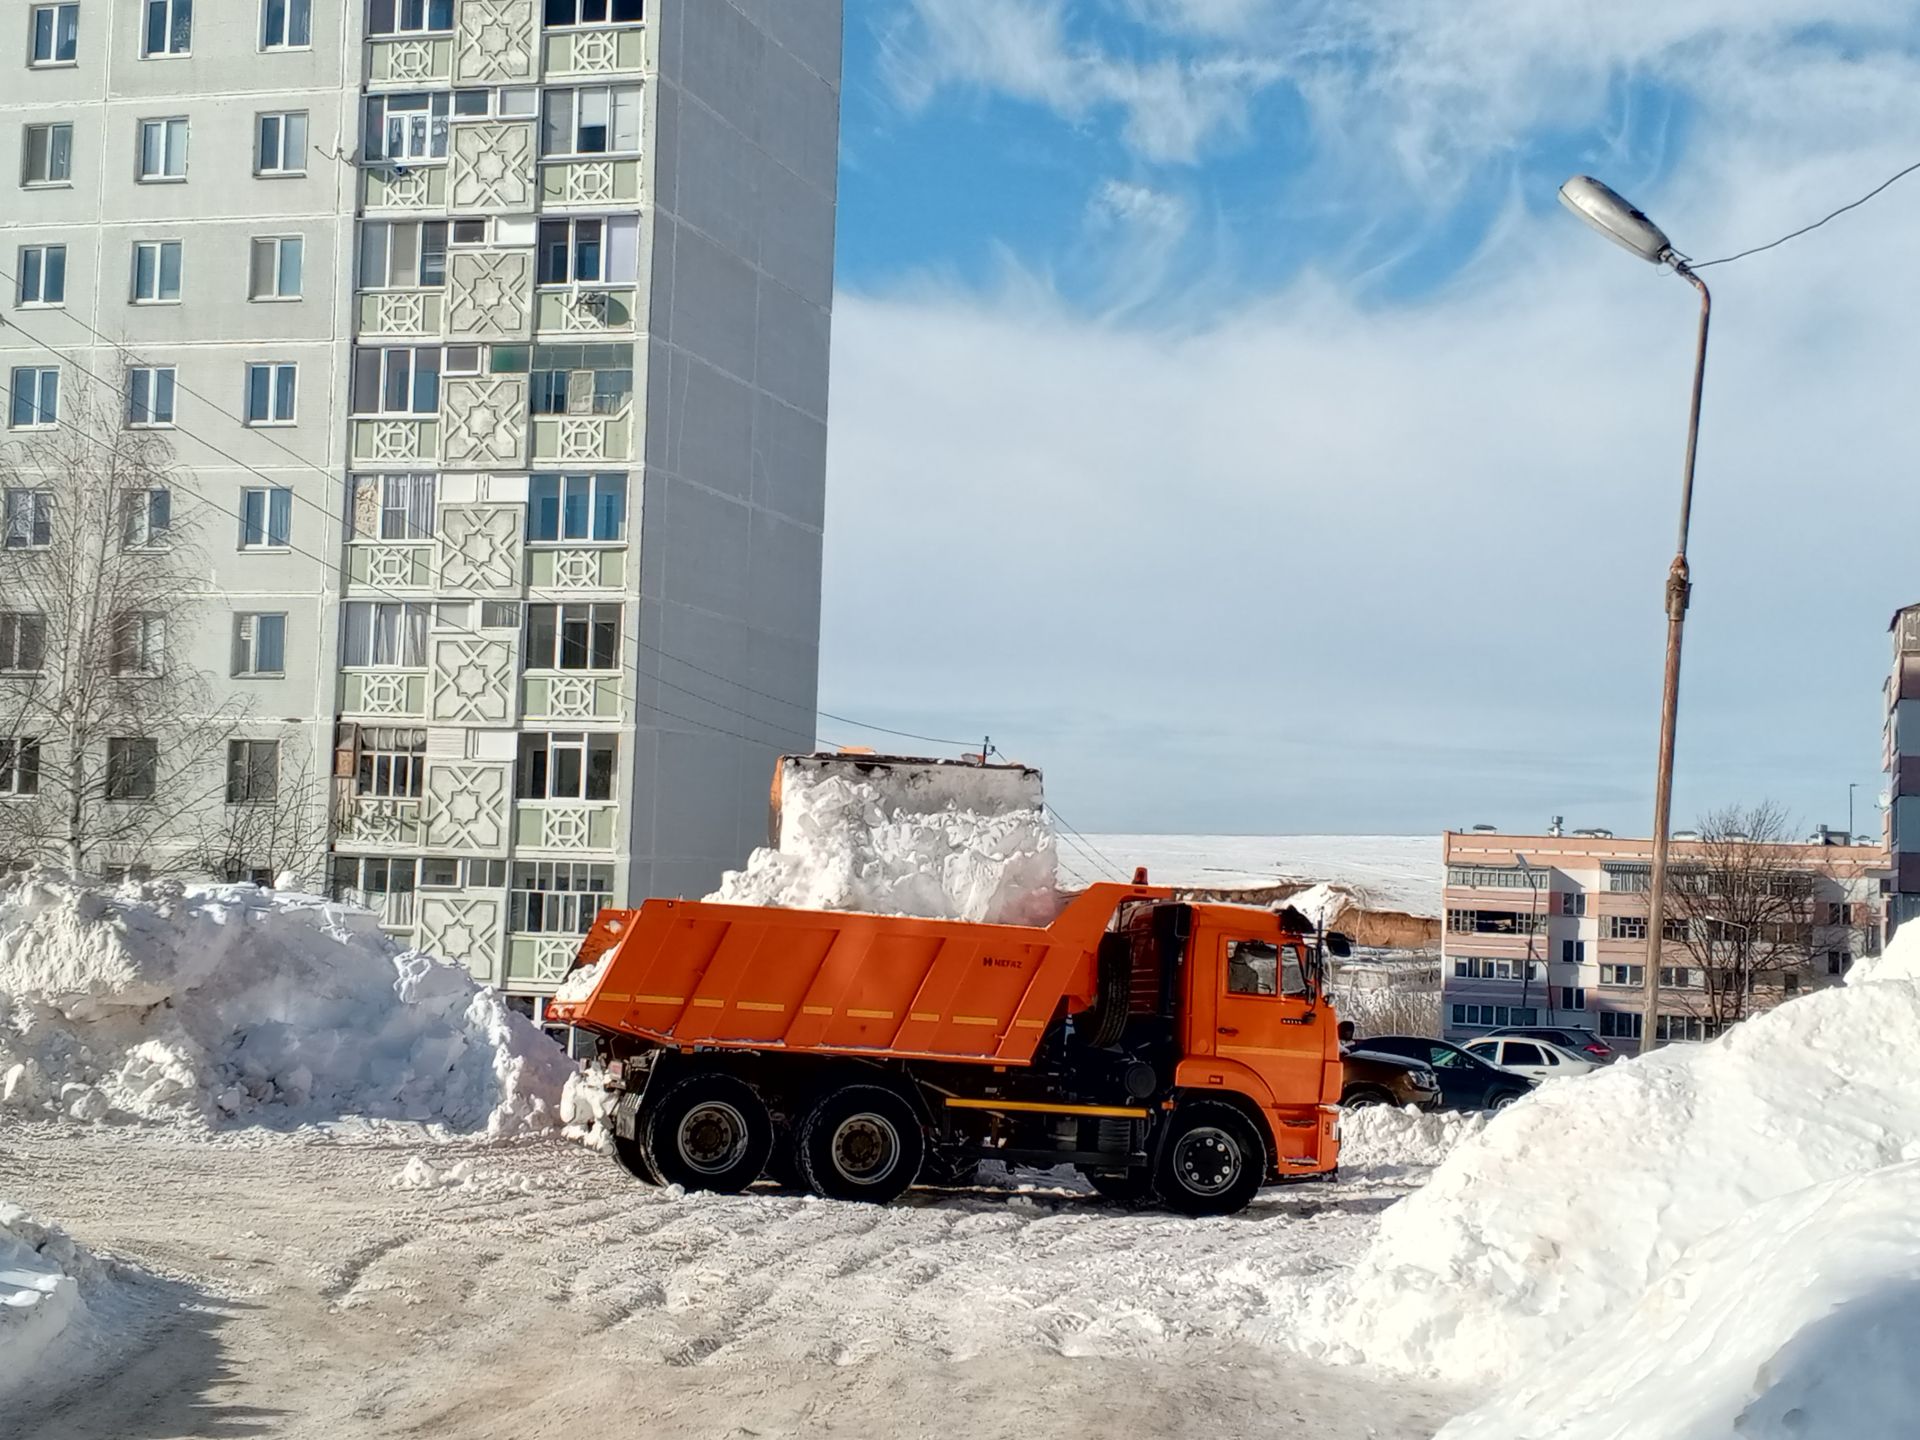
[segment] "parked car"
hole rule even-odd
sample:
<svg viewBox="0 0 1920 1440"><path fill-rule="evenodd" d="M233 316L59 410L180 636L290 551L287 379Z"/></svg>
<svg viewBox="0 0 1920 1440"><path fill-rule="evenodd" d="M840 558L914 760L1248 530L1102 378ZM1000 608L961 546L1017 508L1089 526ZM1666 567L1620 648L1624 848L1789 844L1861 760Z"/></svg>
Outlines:
<svg viewBox="0 0 1920 1440"><path fill-rule="evenodd" d="M1597 1062L1543 1039L1500 1036L1480 1038L1469 1042L1464 1048L1468 1053L1508 1070L1537 1080L1582 1074L1600 1067Z"/></svg>
<svg viewBox="0 0 1920 1440"><path fill-rule="evenodd" d="M1547 1041L1597 1064L1607 1064L1618 1058L1618 1053L1591 1028L1566 1026L1507 1026L1488 1031L1488 1036L1529 1038Z"/></svg>
<svg viewBox="0 0 1920 1440"><path fill-rule="evenodd" d="M1417 1059L1386 1053L1373 1053L1352 1044L1352 1022L1341 1022L1340 1035L1344 1073L1340 1104L1345 1107L1376 1105L1412 1106L1424 1110L1440 1109L1442 1097L1439 1081L1431 1066Z"/></svg>
<svg viewBox="0 0 1920 1440"><path fill-rule="evenodd" d="M1491 1063L1450 1042L1420 1036L1389 1035L1370 1037L1354 1046L1357 1052L1392 1055L1426 1063L1433 1070L1441 1089L1442 1109L1502 1109L1534 1088L1534 1081Z"/></svg>

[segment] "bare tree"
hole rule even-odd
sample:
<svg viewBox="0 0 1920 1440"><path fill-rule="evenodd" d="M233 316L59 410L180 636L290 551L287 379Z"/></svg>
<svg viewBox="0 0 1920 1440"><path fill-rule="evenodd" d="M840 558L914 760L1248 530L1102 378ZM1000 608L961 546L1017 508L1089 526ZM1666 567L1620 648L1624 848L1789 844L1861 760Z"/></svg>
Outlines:
<svg viewBox="0 0 1920 1440"><path fill-rule="evenodd" d="M316 889L324 883L327 853L324 808L327 802L327 783L315 777L303 759L293 769L283 768L274 776L267 794L236 795L233 790L254 777L230 775L226 805L203 813L192 858L193 867L213 877L232 882L275 883L281 874L291 873L304 888Z"/></svg>
<svg viewBox="0 0 1920 1440"><path fill-rule="evenodd" d="M1786 848L1793 832L1785 811L1770 800L1747 806L1730 806L1708 813L1699 823L1700 840L1686 844L1687 855L1673 866L1668 938L1684 946L1698 975L1702 1013L1711 1034L1743 1019L1753 1007L1754 993L1760 984L1797 984L1810 971L1815 914L1814 877Z"/></svg>
<svg viewBox="0 0 1920 1440"><path fill-rule="evenodd" d="M0 518L0 787L13 797L0 807L0 856L62 864L76 875L135 860L158 873L191 865L170 840L221 793L220 757L237 718L217 703L207 677L176 657L210 591L194 542L192 513L173 504L173 454L162 432L123 426L120 404L97 389L79 388L64 395L59 426L25 431L0 452L4 513Z"/></svg>

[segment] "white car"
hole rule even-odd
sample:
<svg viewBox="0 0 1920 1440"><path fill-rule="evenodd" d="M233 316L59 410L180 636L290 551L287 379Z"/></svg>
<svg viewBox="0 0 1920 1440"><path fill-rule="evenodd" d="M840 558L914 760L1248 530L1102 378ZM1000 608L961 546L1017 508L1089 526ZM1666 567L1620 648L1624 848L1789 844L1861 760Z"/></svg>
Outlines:
<svg viewBox="0 0 1920 1440"><path fill-rule="evenodd" d="M1595 1062L1545 1040L1502 1037L1487 1037L1472 1041L1461 1047L1483 1060L1537 1080L1583 1074L1598 1068Z"/></svg>

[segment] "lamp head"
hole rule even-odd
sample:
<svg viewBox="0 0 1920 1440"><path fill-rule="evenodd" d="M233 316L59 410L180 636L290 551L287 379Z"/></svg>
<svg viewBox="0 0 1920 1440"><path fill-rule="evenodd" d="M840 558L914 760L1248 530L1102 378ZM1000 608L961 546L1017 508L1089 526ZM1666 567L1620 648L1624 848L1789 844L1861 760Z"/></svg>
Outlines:
<svg viewBox="0 0 1920 1440"><path fill-rule="evenodd" d="M1559 198L1574 214L1618 245L1650 263L1660 264L1672 254L1672 247L1665 233L1642 212L1601 181L1589 176L1575 175L1559 189Z"/></svg>

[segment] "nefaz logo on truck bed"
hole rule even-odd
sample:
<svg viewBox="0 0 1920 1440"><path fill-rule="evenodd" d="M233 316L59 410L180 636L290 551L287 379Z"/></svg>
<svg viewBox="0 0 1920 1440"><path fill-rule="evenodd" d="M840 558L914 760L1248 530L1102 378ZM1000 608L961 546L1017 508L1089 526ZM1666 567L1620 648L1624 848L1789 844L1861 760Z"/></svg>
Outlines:
<svg viewBox="0 0 1920 1440"><path fill-rule="evenodd" d="M983 967L991 968L1016 969L1024 969L1024 962L1018 959L986 956L982 960Z"/></svg>

